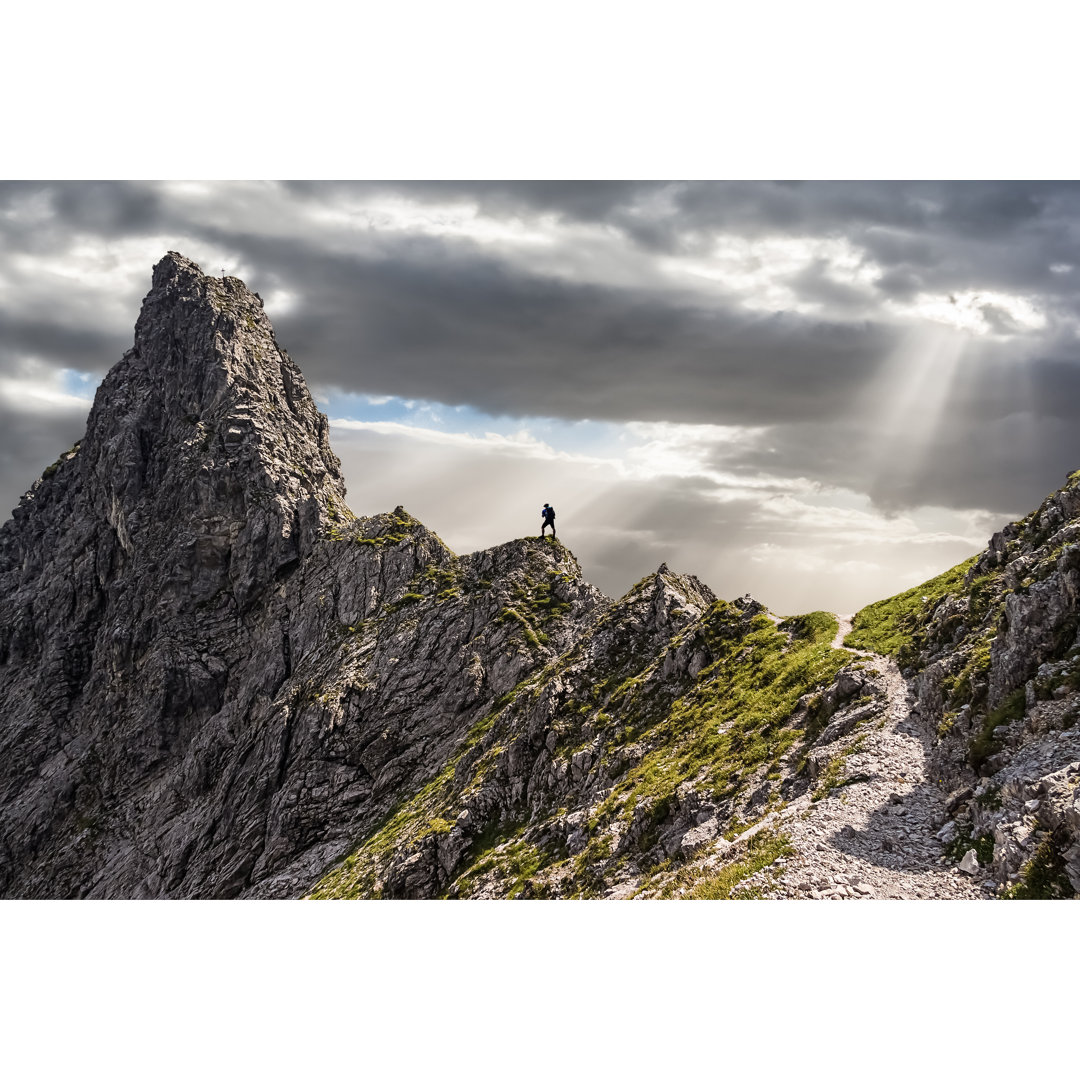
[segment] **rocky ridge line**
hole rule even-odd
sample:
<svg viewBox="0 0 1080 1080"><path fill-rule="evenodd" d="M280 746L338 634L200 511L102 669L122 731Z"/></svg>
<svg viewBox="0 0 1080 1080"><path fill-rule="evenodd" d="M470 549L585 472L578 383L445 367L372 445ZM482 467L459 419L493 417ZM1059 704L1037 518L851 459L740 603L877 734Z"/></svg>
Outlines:
<svg viewBox="0 0 1080 1080"><path fill-rule="evenodd" d="M1078 583L1073 578L1077 476L1036 513L993 539L987 553L902 596L834 624L829 645L847 658L847 664L801 697L784 725L802 741L745 777L736 800L717 799L704 771L689 768L654 796L642 798L611 782L625 766L625 747L607 740L635 714L623 704L607 713L615 698L583 709L592 743L562 751L558 733L537 757L511 758L509 777L523 778L509 795L479 767L483 757L458 762L451 790L485 797L486 816L444 798L440 807L411 807L420 819L437 813L441 828L385 835L394 844L368 851L366 877L346 887L346 895L593 895L619 897L687 896L944 899L1075 895L1079 831L1080 747L1070 719L1080 713L1080 645L1076 638ZM545 698L530 695L528 712L503 711L485 736L491 754L522 743L514 731L539 730L578 707L566 686L577 664L569 655L540 675L563 688L558 709L546 721L535 711ZM688 699L723 681L722 653L699 639L699 652L656 716L659 731ZM618 669L616 677L647 687L659 672L672 674L671 653L728 605L699 608L670 644L646 650L652 668ZM793 641L791 626L744 597L740 637L746 642L765 633L766 622ZM546 799L537 789L539 767L552 778L568 767L577 781ZM585 681L608 685L613 657L598 655ZM339 895L347 865L324 880L313 895ZM858 646L869 640L884 640L907 666L903 675L894 657ZM949 687L964 704L958 714L946 711ZM754 648L743 647L733 658L738 665L754 661ZM1024 723L1002 724L1002 709L1015 708ZM427 835L428 856L412 845L417 835ZM431 876L415 876L426 857L435 868ZM633 593L606 616L618 619ZM668 745L666 765L679 756L678 745ZM631 760L648 758L648 742Z"/></svg>

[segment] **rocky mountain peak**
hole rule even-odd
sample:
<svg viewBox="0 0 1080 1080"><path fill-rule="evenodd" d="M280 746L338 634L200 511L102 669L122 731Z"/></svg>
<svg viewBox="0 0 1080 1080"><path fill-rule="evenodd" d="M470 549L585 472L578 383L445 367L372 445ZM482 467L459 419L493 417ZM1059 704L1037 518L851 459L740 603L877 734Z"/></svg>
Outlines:
<svg viewBox="0 0 1080 1080"><path fill-rule="evenodd" d="M190 260L171 252L158 264L136 325L134 343L100 385L83 440L47 469L0 531L0 837L0 893L43 896L171 896L298 895L348 844L359 821L366 827L391 810L402 792L427 781L495 702L558 655L601 612L608 601L583 579L571 553L557 542L523 539L460 558L403 508L358 519L345 504L340 467L303 377L277 341L260 299L237 279L208 277Z"/></svg>
<svg viewBox="0 0 1080 1080"><path fill-rule="evenodd" d="M269 486L295 496L314 495L325 504L344 495L338 459L330 452L326 419L315 407L302 374L278 343L260 298L236 278L216 278L203 274L194 262L172 251L154 267L152 288L144 300L136 326L134 347L113 371L98 395L90 425L139 426L179 425L179 442L233 469L250 466L267 475ZM132 390L152 398L152 412L128 409Z"/></svg>
<svg viewBox="0 0 1080 1080"><path fill-rule="evenodd" d="M275 576L310 552L332 516L342 513L345 490L338 460L329 447L327 419L317 410L300 371L277 342L259 297L236 278L214 279L185 257L172 251L157 264L136 325L134 345L109 372L97 392L83 441L48 470L23 500L14 518L26 526L0 537L0 553L32 566L45 550L59 554L72 531L104 532L100 547L118 549L115 559L146 568L179 606L201 603L226 588L243 608Z"/></svg>

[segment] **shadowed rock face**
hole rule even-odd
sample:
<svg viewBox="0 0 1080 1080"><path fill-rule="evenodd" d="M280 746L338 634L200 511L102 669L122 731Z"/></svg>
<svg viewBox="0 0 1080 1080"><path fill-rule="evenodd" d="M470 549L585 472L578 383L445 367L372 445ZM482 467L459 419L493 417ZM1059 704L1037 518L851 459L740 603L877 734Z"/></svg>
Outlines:
<svg viewBox="0 0 1080 1080"><path fill-rule="evenodd" d="M1080 472L1073 472L1062 489L1049 495L1037 510L996 534L954 591L931 606L919 622L919 635L908 655L919 714L942 733L934 764L937 778L957 792L951 812L958 830L985 843L983 861L1000 886L1025 899L1080 894L1080 649Z"/></svg>
<svg viewBox="0 0 1080 1080"><path fill-rule="evenodd" d="M460 560L402 509L357 521L345 505L340 468L301 373L277 344L259 298L236 279L209 278L183 256L171 252L156 267L130 349L99 388L84 439L35 482L0 535L0 893L25 897L101 897L297 895L362 831L441 766L456 739L502 694L561 649L606 603L561 544L520 541ZM558 598L543 619L499 616L539 584Z"/></svg>

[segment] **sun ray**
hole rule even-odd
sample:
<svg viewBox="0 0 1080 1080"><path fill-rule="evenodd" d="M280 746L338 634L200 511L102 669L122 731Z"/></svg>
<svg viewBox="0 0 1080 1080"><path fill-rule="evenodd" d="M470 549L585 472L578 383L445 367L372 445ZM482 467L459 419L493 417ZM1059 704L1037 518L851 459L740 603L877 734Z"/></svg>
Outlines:
<svg viewBox="0 0 1080 1080"><path fill-rule="evenodd" d="M964 333L937 325L924 325L908 333L864 392L861 410L868 439L865 451L865 467L870 479L872 491L887 492L908 486L924 466L927 448L932 446L946 418L947 406L971 339Z"/></svg>

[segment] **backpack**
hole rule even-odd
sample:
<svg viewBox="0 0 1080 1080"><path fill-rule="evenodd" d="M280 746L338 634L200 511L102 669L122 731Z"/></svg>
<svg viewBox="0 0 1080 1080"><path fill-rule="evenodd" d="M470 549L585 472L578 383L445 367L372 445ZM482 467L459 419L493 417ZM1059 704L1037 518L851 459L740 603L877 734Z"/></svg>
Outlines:
<svg viewBox="0 0 1080 1080"><path fill-rule="evenodd" d="M553 523L555 519L555 510L549 506L542 511L542 514L545 520Z"/></svg>

